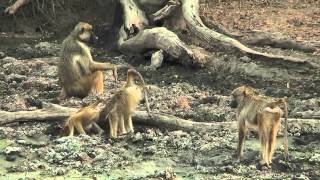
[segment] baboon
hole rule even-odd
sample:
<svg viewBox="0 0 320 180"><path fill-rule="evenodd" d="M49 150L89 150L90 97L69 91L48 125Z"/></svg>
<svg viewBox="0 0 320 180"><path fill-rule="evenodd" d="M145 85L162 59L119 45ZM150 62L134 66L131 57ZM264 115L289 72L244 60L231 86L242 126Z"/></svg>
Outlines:
<svg viewBox="0 0 320 180"><path fill-rule="evenodd" d="M136 109L140 101L144 98L147 110L150 116L150 109L147 94L147 92L144 81L140 73L132 68L127 71L127 80L126 85L119 90L110 100L100 112L100 120L109 120L110 132L110 138L117 138L118 134L118 129L120 135L130 132L134 132L132 121L132 114ZM143 82L141 86L135 84L135 76L138 76L140 81Z"/></svg>
<svg viewBox="0 0 320 180"><path fill-rule="evenodd" d="M73 136L74 134L74 128L76 128L79 134L86 134L85 129L86 131L93 130L97 133L101 134L104 132L99 126L96 122L99 120L99 115L100 109L98 108L97 107L100 102L102 102L102 100L100 100L88 106L81 108L80 110L73 114L66 120L64 128L64 133L69 135L67 136Z"/></svg>
<svg viewBox="0 0 320 180"><path fill-rule="evenodd" d="M288 134L287 136L288 124L287 98L273 98L265 96L260 95L256 95L251 87L242 86L233 90L232 94L232 100L230 104L231 108L237 108L238 133L239 139L238 143L237 152L238 160L240 161L243 155L243 146L245 137L249 128L258 131L260 141L261 145L261 158L260 164L266 166L270 169L272 162L272 158L275 150L277 135L280 125L280 118L284 110L285 122L285 129L284 133L285 137L284 142L284 148L285 158L288 159ZM283 103L283 111L278 107Z"/></svg>
<svg viewBox="0 0 320 180"><path fill-rule="evenodd" d="M112 70L115 81L117 81L117 68L114 64L108 63L100 63L93 61L90 51L89 47L87 45L88 41L94 36L91 25L83 22L79 22L75 27L68 37L63 41L59 64L58 65L58 70L59 82L62 87L60 98L62 99L73 96L82 98L87 96L90 93L94 94L99 93L97 94L103 93L104 89L103 83L104 79L103 70Z"/></svg>

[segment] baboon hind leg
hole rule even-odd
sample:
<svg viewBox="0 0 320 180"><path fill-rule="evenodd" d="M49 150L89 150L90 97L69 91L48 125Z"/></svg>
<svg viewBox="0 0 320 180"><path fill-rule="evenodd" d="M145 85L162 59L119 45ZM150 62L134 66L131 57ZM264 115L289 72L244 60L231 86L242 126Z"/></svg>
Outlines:
<svg viewBox="0 0 320 180"><path fill-rule="evenodd" d="M268 142L269 137L268 128L266 122L264 121L265 119L263 115L263 113L257 115L258 128L260 144L261 144L260 153L260 164L262 165L266 165L268 162Z"/></svg>
<svg viewBox="0 0 320 180"><path fill-rule="evenodd" d="M74 126L69 124L68 126L69 130L69 135L67 136L73 136L74 134Z"/></svg>
<svg viewBox="0 0 320 180"><path fill-rule="evenodd" d="M132 118L131 114L127 114L125 117L125 127L127 132L129 133L133 133L134 131L132 120Z"/></svg>
<svg viewBox="0 0 320 180"><path fill-rule="evenodd" d="M277 140L277 135L279 130L280 124L280 113L276 113L278 114L275 114L275 117L273 126L270 133L269 146L270 150L269 148L269 154L268 161L271 166L272 162L272 158L275 151Z"/></svg>
<svg viewBox="0 0 320 180"><path fill-rule="evenodd" d="M238 140L237 155L238 161L241 161L243 157L243 149L246 133L247 135L247 130L244 123L245 122L241 123L239 121L238 136Z"/></svg>
<svg viewBox="0 0 320 180"><path fill-rule="evenodd" d="M59 100L63 100L67 98L67 94L64 88L63 87L58 97Z"/></svg>
<svg viewBox="0 0 320 180"><path fill-rule="evenodd" d="M103 134L104 130L101 129L99 125L95 122L92 123L92 128L94 131L95 132L99 134L99 135Z"/></svg>
<svg viewBox="0 0 320 180"><path fill-rule="evenodd" d="M92 95L99 94L103 93L103 82L104 76L103 78L103 73L99 71L98 71L91 74L83 76L81 79L74 83L74 85L68 89L65 89L67 94L67 96L74 96L78 97L83 98L87 96L91 93Z"/></svg>
<svg viewBox="0 0 320 180"><path fill-rule="evenodd" d="M117 138L117 134L118 128L119 119L117 115L115 114L110 114L109 117L110 133L110 138Z"/></svg>
<svg viewBox="0 0 320 180"><path fill-rule="evenodd" d="M79 133L80 134L86 134L86 133L83 128L82 124L79 122L77 122L75 126L77 130Z"/></svg>
<svg viewBox="0 0 320 180"><path fill-rule="evenodd" d="M122 135L127 133L125 125L125 120L126 122L125 116L121 114L119 121L119 125L118 123L119 129L119 134Z"/></svg>
<svg viewBox="0 0 320 180"><path fill-rule="evenodd" d="M269 150L268 152L269 146L269 134L267 130L265 129L260 129L259 135L261 146L261 157L260 164L263 165L267 165L268 167L269 161L268 163Z"/></svg>
<svg viewBox="0 0 320 180"><path fill-rule="evenodd" d="M93 73L93 83L92 88L91 90L93 94L102 94L104 91L104 75L102 71L97 71Z"/></svg>

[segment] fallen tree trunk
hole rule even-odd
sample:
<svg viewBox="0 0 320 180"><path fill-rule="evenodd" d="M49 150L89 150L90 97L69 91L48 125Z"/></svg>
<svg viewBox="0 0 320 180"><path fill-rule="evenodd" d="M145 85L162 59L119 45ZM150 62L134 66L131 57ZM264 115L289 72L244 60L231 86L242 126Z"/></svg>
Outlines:
<svg viewBox="0 0 320 180"><path fill-rule="evenodd" d="M19 122L40 121L48 121L63 120L68 117L72 113L77 111L77 109L73 108L69 108L58 105L52 104L43 104L43 109L40 109L32 111L20 111L14 112L0 111L0 125L3 125L11 123Z"/></svg>
<svg viewBox="0 0 320 180"><path fill-rule="evenodd" d="M155 113L150 117L147 112L143 111L136 111L133 116L134 122L138 124L146 125L151 126L155 126L172 130L181 130L189 132L207 132L222 129L237 130L237 124L235 121L229 122L218 122L214 123L198 122L187 120L174 116L165 114ZM74 108L69 108L53 104L45 104L44 108L39 110L31 111L22 111L14 112L0 111L0 125L18 122L24 122L49 121L60 121L64 120L72 113L76 112L78 110ZM320 133L320 120L314 119L295 119L289 118L289 131L292 127L296 133L297 130L300 134Z"/></svg>
<svg viewBox="0 0 320 180"><path fill-rule="evenodd" d="M162 27L158 27L156 28L148 29L140 31L137 35L127 40L120 41L119 50L124 53L144 53L149 50L156 49L160 49L167 53L170 56L174 58L182 64L187 65L191 65L192 63L191 55L193 54L190 48L188 48L186 44L180 40L176 34L166 28Z"/></svg>

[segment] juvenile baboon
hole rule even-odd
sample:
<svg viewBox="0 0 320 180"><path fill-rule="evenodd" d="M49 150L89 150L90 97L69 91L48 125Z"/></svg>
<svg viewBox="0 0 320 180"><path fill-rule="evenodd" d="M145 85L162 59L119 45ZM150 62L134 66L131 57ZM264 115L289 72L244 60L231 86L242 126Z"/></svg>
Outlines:
<svg viewBox="0 0 320 180"><path fill-rule="evenodd" d="M58 68L58 72L60 84L62 86L62 90L60 96L61 99L72 96L80 97L81 98L86 97L90 93L96 94L97 93L103 93L104 89L103 80L104 82L104 76L102 71L107 70L113 70L113 75L116 82L117 80L117 68L114 64L108 63L100 63L93 61L89 48L86 43L95 35L92 32L92 27L89 23L79 22L75 27L68 37L63 41L62 46Z"/></svg>
<svg viewBox="0 0 320 180"><path fill-rule="evenodd" d="M91 129L95 131L96 133L101 134L104 132L99 126L96 122L99 120L99 114L100 110L101 109L97 108L98 104L103 100L100 100L86 107L81 108L80 110L73 114L66 120L64 128L64 133L69 135L67 136L73 136L74 134L74 128L76 128L79 134L86 134L85 130L87 131L91 130Z"/></svg>
<svg viewBox="0 0 320 180"><path fill-rule="evenodd" d="M260 165L266 165L269 169L272 162L272 158L275 150L277 135L280 125L280 117L284 110L285 122L285 127L284 136L285 134L284 144L285 158L289 157L288 156L288 139L287 135L288 123L287 98L273 98L260 95L256 95L251 87L242 86L237 88L231 93L232 97L232 100L230 104L231 108L237 108L237 117L239 132L239 139L238 146L237 150L238 160L241 160L243 153L243 146L245 137L249 128L252 129L257 130L258 132L261 145L261 158ZM282 111L279 107L282 103L284 107Z"/></svg>
<svg viewBox="0 0 320 180"><path fill-rule="evenodd" d="M126 85L119 90L111 99L100 112L100 120L109 120L110 132L110 138L117 138L118 134L118 129L120 135L129 132L134 132L132 121L132 114L136 109L140 101L144 98L147 110L150 115L150 109L147 94L147 92L144 81L140 73L133 69L129 69L127 72L127 80ZM140 81L143 82L141 86L135 84L135 77L138 76Z"/></svg>

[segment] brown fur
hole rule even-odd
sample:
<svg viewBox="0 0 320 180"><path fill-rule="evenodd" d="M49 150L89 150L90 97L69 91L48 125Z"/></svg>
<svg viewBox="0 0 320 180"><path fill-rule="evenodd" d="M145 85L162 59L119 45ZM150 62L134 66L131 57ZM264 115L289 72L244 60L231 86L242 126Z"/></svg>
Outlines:
<svg viewBox="0 0 320 180"><path fill-rule="evenodd" d="M110 129L110 138L117 138L119 129L120 135L129 132L134 132L132 121L132 114L136 109L139 103L143 98L143 93L148 113L150 114L150 110L148 100L147 93L144 81L140 73L133 69L129 69L127 73L127 81L126 85L119 90L111 99L105 106L100 113L100 119L109 121ZM138 76L141 82L142 82L142 86L136 85L134 81L134 76ZM143 88L144 92L141 92Z"/></svg>
<svg viewBox="0 0 320 180"><path fill-rule="evenodd" d="M107 70L113 70L113 75L116 81L117 79L117 70L116 66L110 63L100 63L93 61L90 50L86 43L89 41L92 35L92 26L87 23L80 22L76 25L74 29L67 38L63 41L62 46L58 68L58 72L60 84L62 87L60 98L64 98L74 96L82 98L87 96L90 93L96 94L97 93L103 93L104 89L103 82L104 76L102 71Z"/></svg>
<svg viewBox="0 0 320 180"><path fill-rule="evenodd" d="M279 107L279 105L283 104L284 108L283 108L285 116L285 138L284 142L285 150L285 157L288 158L288 138L287 131L288 125L287 98L283 98L277 99L269 97L259 95L255 95L254 90L251 88L246 86L242 86L234 89L232 93L233 99L230 106L237 107L237 117L239 128L239 139L237 151L238 159L241 160L243 153L243 146L245 137L249 128L255 129L258 131L261 144L261 164L270 167L276 144L277 136L278 131L280 126L280 119L282 111Z"/></svg>
<svg viewBox="0 0 320 180"><path fill-rule="evenodd" d="M104 131L95 123L99 120L99 115L100 109L97 109L98 104L102 101L100 100L86 107L82 108L78 111L70 116L66 121L65 123L64 130L65 135L72 136L74 135L74 128L76 128L79 134L86 134L85 130L89 130L92 129L95 131L99 134L100 134Z"/></svg>

